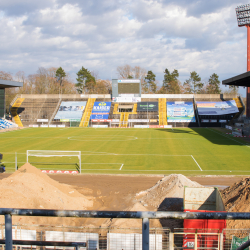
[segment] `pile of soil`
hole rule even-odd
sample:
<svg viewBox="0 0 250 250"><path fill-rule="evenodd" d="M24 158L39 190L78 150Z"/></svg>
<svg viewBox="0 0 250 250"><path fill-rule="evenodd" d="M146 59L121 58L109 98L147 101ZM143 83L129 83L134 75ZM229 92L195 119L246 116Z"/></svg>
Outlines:
<svg viewBox="0 0 250 250"><path fill-rule="evenodd" d="M183 175L179 174L173 174L163 178L157 182L154 186L147 190L137 193L136 198L140 203L150 211L183 211L183 207L184 189L185 186L192 187L204 187L196 182L192 181ZM183 220L161 219L160 222L163 227L168 227L172 229L177 228L183 228Z"/></svg>
<svg viewBox="0 0 250 250"><path fill-rule="evenodd" d="M61 184L40 171L28 163L26 163L17 171L15 173L0 181L0 186L1 208L15 208L38 209L54 209L77 210L91 209L93 205L93 197L86 197L78 192L78 191L65 184ZM51 224L53 221L57 224L62 224L63 220L67 220L67 218L55 218L51 219L45 217L41 218L29 217L19 217L13 216L13 223L23 223L42 224ZM74 221L72 225L76 225Z"/></svg>
<svg viewBox="0 0 250 250"><path fill-rule="evenodd" d="M183 175L179 174L172 174L165 177L158 181L154 186L147 190L141 192L136 195L137 200L147 207L151 209L156 209L159 211L183 211L183 204L184 188L185 186L192 187L203 187L196 182L192 181Z"/></svg>
<svg viewBox="0 0 250 250"><path fill-rule="evenodd" d="M247 177L235 183L231 186L221 191L222 198L225 205L226 211L231 212L250 212L250 177ZM247 220L228 220L227 223L227 228L237 229L238 228L249 228L250 226L250 222Z"/></svg>

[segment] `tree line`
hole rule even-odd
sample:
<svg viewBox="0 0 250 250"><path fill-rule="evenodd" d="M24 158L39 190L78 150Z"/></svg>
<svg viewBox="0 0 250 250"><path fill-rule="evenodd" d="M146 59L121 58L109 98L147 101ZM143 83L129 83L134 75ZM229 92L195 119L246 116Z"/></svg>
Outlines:
<svg viewBox="0 0 250 250"><path fill-rule="evenodd" d="M35 74L33 74L26 76L24 71L19 71L14 75L4 71L0 71L0 79L7 80L11 80L23 82L23 88L12 88L6 89L6 108L8 109L10 103L16 94L95 94L112 94L112 85L110 80L99 79L98 72L91 71L86 68L82 67L77 71L75 80L62 67L56 68L57 67L46 68L40 67ZM218 94L222 93L220 86L219 76L215 73L212 74L207 81L202 80L198 73L195 71L190 72L189 78L182 84L179 79L179 72L175 69L171 72L166 68L164 71L164 78L162 82L156 80L156 76L152 70L147 70L139 66L131 66L127 64L117 67L117 79L142 79L142 93L169 94L189 94L193 93L200 94ZM224 91L224 93L232 93L237 94L238 92L237 88L233 86L230 86L228 91Z"/></svg>
<svg viewBox="0 0 250 250"><path fill-rule="evenodd" d="M138 66L133 67L129 65L126 65L117 67L118 78L128 79L133 78L137 79L138 78L142 79L142 93L146 93L169 94L214 94L229 93L238 94L238 88L234 86L229 86L229 90L223 92L220 87L221 84L219 80L219 76L215 73L212 74L206 82L206 80L202 80L198 73L195 71L190 72L189 78L182 84L179 79L179 72L175 69L171 72L166 68L163 73L164 73L164 78L162 83L156 80L156 76L152 70L147 71L144 69Z"/></svg>

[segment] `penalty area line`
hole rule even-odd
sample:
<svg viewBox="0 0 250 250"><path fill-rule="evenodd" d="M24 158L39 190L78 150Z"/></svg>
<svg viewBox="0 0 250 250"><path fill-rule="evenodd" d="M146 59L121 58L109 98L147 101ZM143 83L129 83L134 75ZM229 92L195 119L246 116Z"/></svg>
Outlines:
<svg viewBox="0 0 250 250"><path fill-rule="evenodd" d="M191 156L199 168L201 170L199 171L203 171L200 166L192 155Z"/></svg>

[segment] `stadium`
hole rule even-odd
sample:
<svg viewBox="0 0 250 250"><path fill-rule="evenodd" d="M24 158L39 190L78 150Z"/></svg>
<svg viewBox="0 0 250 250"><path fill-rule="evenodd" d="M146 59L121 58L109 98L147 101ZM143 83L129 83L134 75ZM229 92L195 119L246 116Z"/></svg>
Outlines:
<svg viewBox="0 0 250 250"><path fill-rule="evenodd" d="M89 94L80 94L37 95L27 94L16 95L10 106L12 121L5 120L3 111L1 123L2 130L1 137L2 170L1 193L3 207L1 213L5 215L5 225L12 223L12 244L22 248L42 248L125 249L232 249L232 244L237 246L238 242L246 242L249 231L247 224L243 226L233 221L228 221L224 211L232 212L232 219L238 215L234 212L245 211L235 207L247 204L247 199L237 198L239 193L244 192L250 183L248 179L235 178L249 174L248 163L250 159L249 144L248 119L243 117L246 107L240 96L233 95L171 94L141 94L140 80L124 79L112 80L112 95ZM225 188L219 179L225 180L225 176L238 182L220 192L213 183L216 178L218 187ZM3 93L6 87L18 87L20 83L0 80ZM196 176L203 176L207 182L205 186L196 183ZM6 235L10 234L2 223L2 229ZM186 219L186 212L189 212L190 218ZM3 100L1 110L5 110ZM205 212L210 212L210 220ZM219 213L221 218L216 220ZM6 243L3 238L2 244Z"/></svg>
<svg viewBox="0 0 250 250"><path fill-rule="evenodd" d="M238 94L144 94L142 90L142 79L121 78L112 80L112 94L17 94L11 101L9 108L11 118L6 120L6 89L22 87L24 83L0 79L0 161L0 191L1 207L0 242L1 248L6 250L23 249L130 250L239 250L248 249L250 245L250 211L249 200L250 180L249 176L250 148L250 106L249 63L248 72L223 81L224 85L247 87L246 103ZM236 8L239 27L247 25L250 34L249 4ZM250 57L250 45L247 53Z"/></svg>

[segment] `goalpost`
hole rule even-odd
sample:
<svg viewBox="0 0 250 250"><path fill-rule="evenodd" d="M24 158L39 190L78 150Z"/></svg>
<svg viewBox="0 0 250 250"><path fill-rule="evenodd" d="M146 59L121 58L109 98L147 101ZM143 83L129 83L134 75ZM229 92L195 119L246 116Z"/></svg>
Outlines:
<svg viewBox="0 0 250 250"><path fill-rule="evenodd" d="M79 173L81 173L81 151L64 151L46 150L27 150L27 162L29 162L29 157L77 157L78 159L79 169ZM63 164L74 164L72 163L67 163L63 162L65 163L60 163ZM75 165L77 163L76 161ZM58 164L60 164L59 162Z"/></svg>

